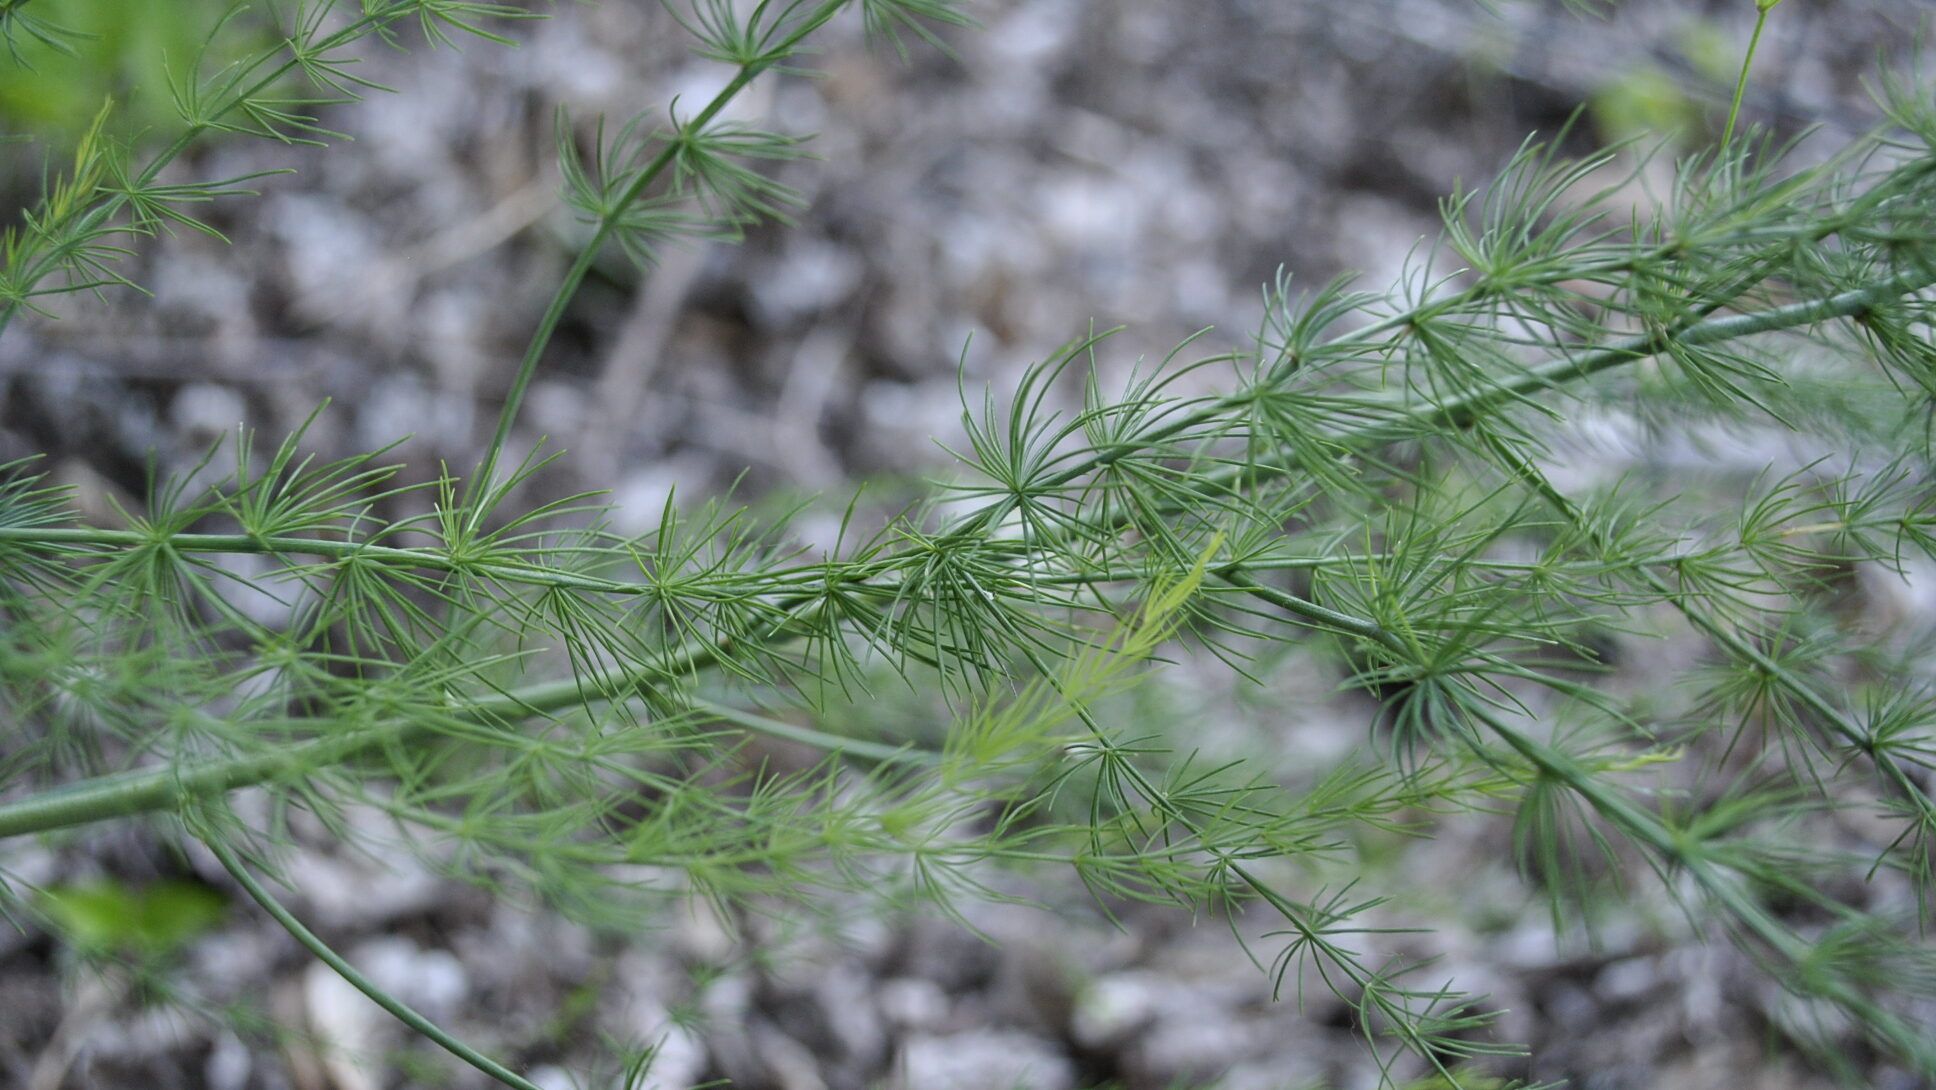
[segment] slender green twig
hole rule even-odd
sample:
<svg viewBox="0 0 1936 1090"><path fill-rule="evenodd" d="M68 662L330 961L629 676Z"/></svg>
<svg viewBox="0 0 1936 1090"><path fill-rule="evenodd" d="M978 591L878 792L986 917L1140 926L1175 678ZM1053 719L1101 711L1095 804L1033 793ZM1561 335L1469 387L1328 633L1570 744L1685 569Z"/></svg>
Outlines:
<svg viewBox="0 0 1936 1090"><path fill-rule="evenodd" d="M346 981L401 1022L482 1073L515 1090L543 1090L539 1086L473 1048L377 985L327 945L276 899L249 871L239 858L217 836L202 836L202 841L230 875L256 903L317 959L327 965Z"/></svg>
<svg viewBox="0 0 1936 1090"><path fill-rule="evenodd" d="M1760 39L1772 10L1781 0L1756 0L1757 12L1756 20L1733 93L1720 145L1721 153L1724 157L1732 146L1732 138L1742 106L1750 71Z"/></svg>
<svg viewBox="0 0 1936 1090"><path fill-rule="evenodd" d="M940 755L906 746L892 746L857 738L850 738L788 723L715 702L690 697L693 708L716 720L733 724L754 732L872 763L895 765L932 766L939 761Z"/></svg>

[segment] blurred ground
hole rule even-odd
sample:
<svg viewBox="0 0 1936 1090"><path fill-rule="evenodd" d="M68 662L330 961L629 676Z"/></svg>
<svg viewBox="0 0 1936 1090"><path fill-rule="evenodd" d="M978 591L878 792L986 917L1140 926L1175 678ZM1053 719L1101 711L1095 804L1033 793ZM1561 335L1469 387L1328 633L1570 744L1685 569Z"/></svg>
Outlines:
<svg viewBox="0 0 1936 1090"><path fill-rule="evenodd" d="M1311 284L1354 269L1382 288L1435 230L1437 197L1487 175L1532 131L1555 132L1586 102L1572 140L1581 147L1647 126L1716 123L1754 5L1634 0L1607 23L1527 2L1490 14L1467 0L984 0L982 31L951 35L956 57L866 49L850 25L828 39L824 79L769 82L742 107L791 132L816 132L819 160L787 164L781 175L808 198L795 229L760 230L745 244L674 251L648 280L615 261L582 294L527 405L525 444L549 434L570 450L544 489L611 488L634 528L650 525L668 493L712 495L747 470L744 491L845 491L845 481L940 472L958 426L957 363L969 390L1007 388L1021 367L1091 326L1128 325L1109 352L1118 367L1214 325L1205 345L1240 343L1257 318L1258 289L1280 265ZM413 436L397 455L420 470L472 464L496 417L498 398L577 231L555 200L552 117L561 102L582 120L709 93L718 71L692 58L657 5L610 1L515 29L524 47L371 54L371 73L401 91L328 116L357 142L328 155L238 143L207 148L195 173L222 177L290 163L302 171L214 214L234 247L190 234L143 248L137 278L156 293L62 306L62 322L22 321L0 338L0 461L41 451L95 503L137 502L149 462L177 471L239 421L280 436L329 398L310 443L338 455ZM1232 1090L1369 1085L1376 1076L1342 1009L1276 1002L1226 930L1154 912L1112 932L1068 890L1029 886L1064 912L987 908L973 917L994 944L929 919L855 923L842 942L751 921L739 939L705 913L674 913L663 933L610 937L534 918L396 860L348 858L319 834L295 860L298 911L405 999L532 1062L557 1086L610 1036L664 1042L654 1079L670 1088L723 1077L744 1088L1061 1089L1117 1081L1134 1090L1214 1084ZM1528 1075L1599 1087L1827 1086L1827 1076L1786 1044L1779 992L1726 944L1703 945L1665 899L1612 912L1593 947L1556 943L1542 905L1512 875L1504 822L1459 822L1389 864L1405 890L1389 919L1437 928L1394 944L1510 1011L1500 1033L1535 1046ZM64 1085L363 1090L383 1079L299 1043L277 1053L88 982L46 938L0 929L0 1083L47 1090ZM1766 40L1746 114L1783 127L1861 128L1875 116L1861 87L1879 49L1903 45L1922 11L1912 0L1827 0L1783 5ZM189 953L182 986L217 1002L247 996L283 1019L378 1053L403 1044L394 1026L243 906ZM1370 708L1332 695L1327 666L1291 659L1271 694L1218 697L1231 732L1274 731L1291 771L1333 760L1362 739ZM76 852L0 845L0 863L39 881L107 873L130 881L200 869L134 832L97 832ZM18 199L37 176L19 152L5 179ZM1874 1086L1911 1084L1851 1056Z"/></svg>

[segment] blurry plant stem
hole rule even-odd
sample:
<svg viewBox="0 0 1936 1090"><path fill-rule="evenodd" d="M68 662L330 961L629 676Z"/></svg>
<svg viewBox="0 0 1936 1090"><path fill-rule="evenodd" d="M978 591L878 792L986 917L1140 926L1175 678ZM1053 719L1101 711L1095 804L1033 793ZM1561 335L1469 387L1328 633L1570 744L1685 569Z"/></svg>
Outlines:
<svg viewBox="0 0 1936 1090"><path fill-rule="evenodd" d="M497 471L528 388L565 313L604 246L623 224L626 212L678 158L686 133L702 131L757 77L790 55L806 38L844 8L850 0L824 0L815 10L803 17L783 39L744 65L701 111L683 124L607 209L555 291L534 332L506 395L497 426L474 483L472 526L488 512L484 500L494 492Z"/></svg>
<svg viewBox="0 0 1936 1090"><path fill-rule="evenodd" d="M369 750L433 728L407 719L392 719L273 753L98 777L0 806L0 839L150 812L176 810L195 799L343 763ZM1754 312L1715 318L1549 361L1484 391L1429 404L1393 403L1393 413L1436 424L1457 424L1509 401L1659 354L1675 344L1702 345L1861 315L1885 303L1936 284L1936 270L1915 269L1858 289ZM697 642L683 648L649 672L615 668L512 690L474 703L464 714L473 723L496 724L564 710L592 699L619 700L713 663L725 647ZM1332 631L1376 637L1383 631L1371 621L1339 614L1267 587L1274 604L1294 602L1307 620ZM775 604L784 617L771 629L774 641L792 637L812 619L821 599L805 595ZM1340 443L1375 443L1389 433L1391 421L1375 421L1339 434ZM118 534L127 531L31 530L7 535L15 540L32 541L38 535ZM326 549L356 550L370 547L340 542L315 542ZM1109 456L1105 452L1087 460L1103 464Z"/></svg>

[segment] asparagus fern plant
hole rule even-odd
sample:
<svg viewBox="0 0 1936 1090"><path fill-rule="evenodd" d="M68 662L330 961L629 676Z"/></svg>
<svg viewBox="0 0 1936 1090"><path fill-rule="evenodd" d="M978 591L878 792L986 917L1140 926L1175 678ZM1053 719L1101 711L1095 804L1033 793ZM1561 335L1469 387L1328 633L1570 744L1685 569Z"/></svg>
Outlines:
<svg viewBox="0 0 1936 1090"><path fill-rule="evenodd" d="M1929 421L1936 410L1936 104L1907 76L1884 82L1876 128L1829 158L1803 158L1734 122L1713 152L1675 164L1671 192L1636 199L1632 148L1572 159L1530 140L1491 183L1445 200L1443 237L1386 291L1275 282L1254 336L1190 361L1196 343L1111 385L1106 334L1075 339L1004 396L963 397L956 480L877 527L855 508L832 550L796 547L784 519L669 503L649 534L613 531L598 497L533 498L529 480L550 456L515 450L521 401L581 283L607 248L647 265L668 241L736 233L799 205L761 166L803 152L796 140L730 119L726 106L756 81L804 64L814 34L849 10L897 47L969 22L956 0L671 0L699 52L734 72L709 103L648 113L591 139L561 116L562 178L588 235L531 336L480 464L415 486L376 452L327 463L305 455L301 433L263 449L246 433L109 525L88 524L31 463L9 466L0 489L0 838L132 820L206 847L244 893L323 961L417 1030L507 1086L533 1084L384 993L283 906L273 880L294 809L356 837L349 810L373 811L436 866L597 921L634 921L671 888L749 904L854 893L941 907L989 892L989 867L1068 868L1098 896L1276 917L1279 946L1258 959L1283 987L1318 979L1345 1000L1393 1079L1423 1070L1456 1084L1470 1062L1512 1054L1485 1005L1395 957L1367 916L1382 898L1356 885L1315 890L1298 864L1341 854L1361 828L1430 829L1417 816L1467 808L1510 812L1522 865L1564 923L1596 895L1597 858L1641 860L1698 920L1761 960L1829 1042L1852 1027L1894 1063L1936 1078L1936 1046L1916 1017L1936 978L1929 945L1936 712L1923 645L1850 622L1842 606L1854 571L1901 572L1936 556ZM529 9L478 0L308 0L228 19L280 43L236 63L175 70L176 135L154 151L97 121L0 246L0 328L68 293L133 287L124 261L145 236L203 224L204 205L245 195L252 177L182 180L184 153L212 136L322 145L327 106L378 90L352 63L366 40L504 38ZM1267 670L1274 648L1311 641L1333 649L1380 710L1368 725L1382 758L1294 790L1237 765L1212 769L1124 728L1110 697L1177 655L1214 655L1240 676ZM1796 458L1745 480L1566 479L1552 471L1579 421L1613 414L1657 435L1778 434ZM846 711L884 677L944 693L951 723L938 745L852 732ZM1606 632L1643 636L1677 626L1700 637L1701 660L1636 692L1612 683ZM1891 838L1869 854L1814 851L1808 828L1846 807L1881 809ZM45 0L3 0L0 31L20 61L68 42ZM747 743L766 734L825 752L810 771L775 772ZM39 915L25 879L0 874L0 908ZM272 622L237 604L246 590L285 604Z"/></svg>

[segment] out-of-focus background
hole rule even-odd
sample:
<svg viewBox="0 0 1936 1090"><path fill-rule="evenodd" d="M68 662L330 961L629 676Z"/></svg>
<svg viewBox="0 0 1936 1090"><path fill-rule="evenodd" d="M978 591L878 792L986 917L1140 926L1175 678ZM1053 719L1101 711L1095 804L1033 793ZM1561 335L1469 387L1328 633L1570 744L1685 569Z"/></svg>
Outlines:
<svg viewBox="0 0 1936 1090"><path fill-rule="evenodd" d="M846 22L825 37L821 78L768 79L734 107L790 133L816 133L817 158L778 169L807 198L795 226L669 251L648 277L614 254L575 303L527 403L520 446L548 436L569 455L540 478L543 490L610 489L622 528L649 528L669 496L827 494L946 472L963 388L1007 390L1022 367L1093 326L1126 326L1106 352L1121 367L1212 325L1206 347L1243 343L1279 266L1312 285L1354 270L1382 289L1431 243L1440 196L1488 177L1530 133L1571 127L1569 149L1677 130L1662 160L1714 138L1755 13L1749 0L1630 0L1598 19L1552 4L1420 0L978 0L983 29L946 35L954 54L868 47ZM189 233L142 245L134 278L155 292L61 301L58 321L26 317L0 337L0 461L37 453L96 510L137 506L150 470L179 472L241 422L278 438L328 399L308 445L337 456L411 437L396 453L421 475L476 462L520 350L581 232L558 200L553 121L561 103L583 124L708 95L722 78L656 3L609 0L507 28L520 47L370 49L362 74L398 89L323 115L354 142L327 152L216 140L190 157L201 178L297 167L208 212L234 245ZM596 934L440 881L410 860L359 857L320 835L294 852L295 907L363 968L431 1015L510 1043L549 1087L613 1040L661 1042L649 1085L940 1090L1361 1087L1377 1077L1345 1011L1318 991L1279 1002L1226 928L1151 910L1109 922L1042 878L1024 890L1063 909L972 908L984 940L936 918L865 920L836 937L681 909L645 935ZM1435 928L1389 944L1509 1011L1499 1033L1534 1046L1519 1075L1592 1087L1828 1087L1834 1080L1788 1041L1777 986L1647 888L1603 914L1593 942L1556 937L1542 901L1514 876L1506 821L1460 818L1429 842L1391 844L1367 887L1396 896L1380 922ZM189 945L173 969L181 992L217 1004L239 1001L327 1040L270 1045L91 978L49 937L0 927L0 1083L37 1089L126 1086L348 1090L477 1082L426 1053L252 909L239 903ZM73 0L62 19L99 33L88 81L58 62L28 74L0 59L0 130L42 139L4 145L0 200L10 218L109 93L128 124L168 128L159 57L188 55L223 4ZM1822 147L1876 119L1863 85L1879 54L1906 46L1926 14L1919 0L1801 0L1781 6L1764 42L1744 116L1791 134L1822 125ZM1178 695L1208 747L1261 748L1292 774L1321 767L1363 742L1372 706L1335 693L1336 670L1292 656L1264 690ZM0 844L0 863L40 882L110 877L133 888L195 868L139 832L92 832L67 850ZM1888 1086L1891 1073L1852 1055L1857 1078Z"/></svg>

